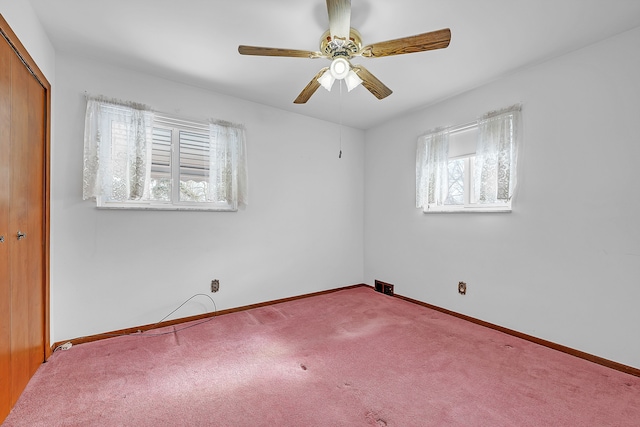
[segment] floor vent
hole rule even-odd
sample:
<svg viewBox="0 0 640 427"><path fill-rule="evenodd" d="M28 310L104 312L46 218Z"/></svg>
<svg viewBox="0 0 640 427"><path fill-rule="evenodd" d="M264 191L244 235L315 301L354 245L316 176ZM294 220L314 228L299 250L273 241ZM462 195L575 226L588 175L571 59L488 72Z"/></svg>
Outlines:
<svg viewBox="0 0 640 427"><path fill-rule="evenodd" d="M394 295L394 286L395 285L384 282L377 280L375 280L375 290L378 292L383 293L387 295Z"/></svg>

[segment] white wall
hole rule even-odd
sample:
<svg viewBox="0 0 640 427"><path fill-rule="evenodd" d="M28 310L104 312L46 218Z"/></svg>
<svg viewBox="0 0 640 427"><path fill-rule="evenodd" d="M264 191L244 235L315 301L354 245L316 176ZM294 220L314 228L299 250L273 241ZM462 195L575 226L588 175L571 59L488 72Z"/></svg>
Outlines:
<svg viewBox="0 0 640 427"><path fill-rule="evenodd" d="M57 123L54 171L52 223L57 235L52 250L52 315L55 326L55 341L156 322L195 293L207 293L214 297L218 309L230 308L363 282L363 229L364 131L347 128L343 130L343 158L338 159L338 129L336 125L107 65L59 54L57 60L57 90L59 95L54 107ZM194 119L216 118L246 124L249 178L249 207L236 213L97 210L94 202L82 201L82 163L85 92L148 104L156 110ZM202 313L212 308L207 298L200 297L176 313L173 318ZM220 292L209 294L210 280L216 278L221 281Z"/></svg>
<svg viewBox="0 0 640 427"><path fill-rule="evenodd" d="M0 12L18 37L49 82L52 86L55 79L55 51L32 7L28 0L0 0Z"/></svg>
<svg viewBox="0 0 640 427"><path fill-rule="evenodd" d="M640 287L640 146L638 125L640 116L640 28L587 48L516 73L426 109L369 130L366 135L365 190L365 277L368 284L378 279L394 283L398 293L628 365L640 368L640 342L638 338ZM520 158L519 185L511 214L424 214L414 207L416 137L430 128L465 123L488 111L519 103L523 104L524 143ZM457 293L457 282L468 282L467 296Z"/></svg>

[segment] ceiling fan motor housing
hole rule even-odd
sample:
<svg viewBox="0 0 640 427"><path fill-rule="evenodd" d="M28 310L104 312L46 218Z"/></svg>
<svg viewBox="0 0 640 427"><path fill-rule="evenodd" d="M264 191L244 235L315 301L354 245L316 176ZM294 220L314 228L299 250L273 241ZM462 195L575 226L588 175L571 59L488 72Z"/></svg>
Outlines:
<svg viewBox="0 0 640 427"><path fill-rule="evenodd" d="M357 55L360 51L362 47L362 43L360 33L351 27L350 32L350 36L348 40L346 39L336 37L332 37L329 30L326 31L321 38L320 45L320 51L328 57L330 58L343 57L350 59Z"/></svg>

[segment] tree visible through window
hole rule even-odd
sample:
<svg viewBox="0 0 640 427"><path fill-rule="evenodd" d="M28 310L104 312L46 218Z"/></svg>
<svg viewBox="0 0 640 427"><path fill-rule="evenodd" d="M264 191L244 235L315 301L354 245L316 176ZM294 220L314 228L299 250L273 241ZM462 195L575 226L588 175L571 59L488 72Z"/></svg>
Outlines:
<svg viewBox="0 0 640 427"><path fill-rule="evenodd" d="M451 205L461 205L465 203L465 160L463 159L448 160L448 194L444 204Z"/></svg>

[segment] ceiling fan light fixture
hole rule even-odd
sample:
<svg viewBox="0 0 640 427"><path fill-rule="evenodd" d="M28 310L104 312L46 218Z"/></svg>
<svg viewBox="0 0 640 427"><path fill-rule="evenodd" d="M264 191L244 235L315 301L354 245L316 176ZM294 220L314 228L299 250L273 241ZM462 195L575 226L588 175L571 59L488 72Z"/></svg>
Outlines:
<svg viewBox="0 0 640 427"><path fill-rule="evenodd" d="M340 57L333 59L330 68L330 73L336 80L340 80L345 78L351 69L349 62L345 58Z"/></svg>
<svg viewBox="0 0 640 427"><path fill-rule="evenodd" d="M317 80L319 84L328 91L330 91L336 79L335 79L330 71L331 70L326 70Z"/></svg>
<svg viewBox="0 0 640 427"><path fill-rule="evenodd" d="M353 70L350 70L346 77L344 78L348 91L348 92L360 85L363 81Z"/></svg>

